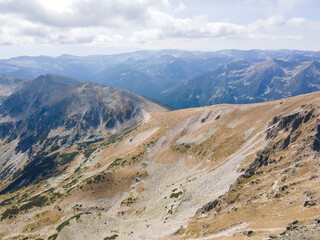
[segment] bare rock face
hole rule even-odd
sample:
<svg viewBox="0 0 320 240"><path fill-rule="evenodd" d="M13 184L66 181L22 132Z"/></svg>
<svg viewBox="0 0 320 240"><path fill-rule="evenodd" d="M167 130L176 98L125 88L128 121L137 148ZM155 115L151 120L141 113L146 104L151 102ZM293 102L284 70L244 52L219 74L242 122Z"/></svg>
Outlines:
<svg viewBox="0 0 320 240"><path fill-rule="evenodd" d="M220 201L216 199L217 200L215 200L211 202L209 202L197 210L196 215L199 214L205 213L210 211L211 210L215 208L219 205Z"/></svg>
<svg viewBox="0 0 320 240"><path fill-rule="evenodd" d="M127 91L84 82L61 76L53 75L45 75L31 81L22 88L7 98L0 107L0 114L2 122L0 124L0 136L8 146L9 143L15 145L15 154L24 153L28 155L31 162L35 160L42 161L38 156L42 155L44 156L61 148L67 148L72 146L79 141L86 142L86 141L93 142L103 139L109 135L120 134L135 127L144 117L150 109L164 109L139 96L132 94ZM5 165L7 160L0 157L0 163Z"/></svg>
<svg viewBox="0 0 320 240"><path fill-rule="evenodd" d="M279 236L274 235L268 236L271 238L269 239L288 240L300 240L302 239L315 240L319 239L320 235L320 226L318 222L318 219L315 219L314 224L306 225L299 225L299 224L298 220L288 224L286 231L282 232Z"/></svg>
<svg viewBox="0 0 320 240"><path fill-rule="evenodd" d="M320 123L317 127L316 133L314 138L313 145L313 150L319 152L320 152Z"/></svg>
<svg viewBox="0 0 320 240"><path fill-rule="evenodd" d="M119 129L124 125L133 126L137 121L143 117L142 109L148 105L143 98L136 96L125 91L112 88L104 87L94 84L86 83L65 77L52 75L45 75L36 79L4 101L0 108L0 115L8 121L2 123L0 130L2 136L9 136L8 143L19 137L19 143L16 149L17 152L29 150L32 145L38 142L40 138L44 139L52 129L63 128L68 131L70 136L67 142L76 141L85 138L89 131L93 131L100 127L104 131ZM142 106L144 102L146 106Z"/></svg>
<svg viewBox="0 0 320 240"><path fill-rule="evenodd" d="M246 170L242 177L247 178L251 177L260 167L265 166L276 161L271 158L271 153L275 151L281 151L287 149L289 145L295 142L301 133L301 130L297 130L302 124L306 124L311 118L315 118L317 116L313 115L314 109L304 112L299 112L285 116L275 116L271 122L269 123L269 127L266 133L266 140L270 140L274 139L279 135L284 133L286 137L284 137L279 140L275 142L270 142L266 148L262 151L258 153L255 159ZM314 147L317 143L317 133L313 140L313 148L316 152L317 147Z"/></svg>

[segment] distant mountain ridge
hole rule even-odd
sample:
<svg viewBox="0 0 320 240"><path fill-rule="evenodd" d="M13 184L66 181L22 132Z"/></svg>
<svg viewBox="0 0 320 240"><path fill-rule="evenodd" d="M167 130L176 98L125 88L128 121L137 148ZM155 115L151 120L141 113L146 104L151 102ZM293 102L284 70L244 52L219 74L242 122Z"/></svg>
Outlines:
<svg viewBox="0 0 320 240"><path fill-rule="evenodd" d="M240 60L222 64L212 71L178 86L168 91L164 92L160 98L164 103L169 104L175 108L184 108L206 106L215 104L228 103L238 104L271 101L298 95L313 92L320 90L320 65L318 61L304 62L298 63L285 61L277 59L272 59L262 62L252 62L245 60Z"/></svg>
<svg viewBox="0 0 320 240"><path fill-rule="evenodd" d="M0 72L9 75L25 79L32 79L44 74L58 74L86 81L96 82L107 86L125 89L137 94L160 101L177 109L204 106L221 103L253 103L274 100L311 92L319 90L319 83L318 66L320 59L320 53L309 51L283 50L225 50L213 52L198 52L178 50L163 50L159 51L140 51L122 54L79 57L70 55L64 55L57 57L40 56L36 57L18 57L0 61Z"/></svg>

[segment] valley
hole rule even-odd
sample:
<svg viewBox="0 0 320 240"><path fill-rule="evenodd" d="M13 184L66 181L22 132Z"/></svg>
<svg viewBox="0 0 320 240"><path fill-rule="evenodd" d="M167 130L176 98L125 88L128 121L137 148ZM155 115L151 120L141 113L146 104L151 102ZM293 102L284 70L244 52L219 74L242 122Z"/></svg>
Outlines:
<svg viewBox="0 0 320 240"><path fill-rule="evenodd" d="M268 239L272 234L276 238L287 229L288 224L297 221L282 237L301 228L312 229L319 214L320 193L316 187L319 183L319 132L320 96L318 92L266 103L235 105L222 104L212 106L171 111L144 98L124 91L53 75L46 75L35 79L5 100L1 107L2 121L1 162L2 166L0 175L2 180L0 200L1 223L0 234L2 239L200 239ZM59 94L49 91L47 95L32 90L33 83L39 85L49 83ZM34 99L22 108L15 104L17 99ZM50 117L58 110L61 118Z"/></svg>

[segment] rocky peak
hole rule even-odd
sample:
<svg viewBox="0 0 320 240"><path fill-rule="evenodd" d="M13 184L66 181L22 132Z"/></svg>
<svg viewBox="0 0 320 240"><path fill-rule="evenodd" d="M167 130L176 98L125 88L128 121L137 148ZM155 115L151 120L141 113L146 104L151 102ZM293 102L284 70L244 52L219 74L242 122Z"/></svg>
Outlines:
<svg viewBox="0 0 320 240"><path fill-rule="evenodd" d="M15 139L20 139L15 151L20 151L24 152L28 150L33 146L33 149L37 149L36 144L45 145L46 149L55 144L59 146L63 145L70 146L76 141L84 139L90 134L94 133L102 137L109 132L113 133L134 127L148 110L155 108L162 109L161 107L156 105L141 97L120 89L111 88L91 83L86 83L62 76L52 75L41 76L27 84L26 86L8 98L0 107L0 114L7 120L3 125L2 137L8 137L8 143ZM46 139L50 131L56 129L60 129L59 138L63 137L64 141L57 140L48 145L46 142L39 139Z"/></svg>
<svg viewBox="0 0 320 240"><path fill-rule="evenodd" d="M16 120L20 120L27 117L31 115L38 109L43 106L47 105L55 101L58 101L64 98L69 94L71 94L74 89L83 85L83 82L66 77L62 76L54 75L42 75L37 78L29 82L22 88L7 98L0 107L0 115L4 117L8 116Z"/></svg>

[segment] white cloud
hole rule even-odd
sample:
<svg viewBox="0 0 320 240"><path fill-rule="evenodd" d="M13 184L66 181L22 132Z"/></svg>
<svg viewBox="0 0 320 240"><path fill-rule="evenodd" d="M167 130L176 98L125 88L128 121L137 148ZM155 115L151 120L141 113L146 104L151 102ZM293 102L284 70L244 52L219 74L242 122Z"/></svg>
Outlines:
<svg viewBox="0 0 320 240"><path fill-rule="evenodd" d="M256 30L260 29L272 29L280 27L285 25L286 23L282 16L273 16L269 18L268 19L262 20L261 19L257 20L253 23L248 26L250 26L254 29Z"/></svg>
<svg viewBox="0 0 320 240"><path fill-rule="evenodd" d="M320 28L320 21L314 21L308 20L304 18L291 18L293 19L289 19L287 23L289 26L300 27L301 27L314 30L319 30Z"/></svg>
<svg viewBox="0 0 320 240"><path fill-rule="evenodd" d="M142 24L146 22L149 10L156 9L163 10L170 7L170 3L166 0L159 0L155 1L149 0L110 0L106 1L100 0L92 0L66 1L66 3L60 0L56 3L52 0L0 0L0 13L3 15L7 15L20 16L26 20L39 23L50 26L61 27L84 27L101 26L116 27L121 26L125 23L130 22Z"/></svg>
<svg viewBox="0 0 320 240"><path fill-rule="evenodd" d="M215 22L209 21L206 15L191 16L182 18L175 17L179 12L185 11L187 7L181 2L175 6L166 0L87 0L0 0L0 45L10 44L14 45L25 44L67 44L132 45L172 40L208 39L262 39L275 40L279 39L290 40L300 40L304 37L299 34L286 33L280 34L279 31L287 27L300 28L320 28L320 22L308 20L304 18L294 18L286 19L280 15L270 17L266 19L259 19L247 24L219 21ZM292 1L287 0L277 0L278 5L284 6ZM271 4L274 0L263 0L264 4ZM300 4L302 0L292 0L293 4ZM253 3L257 0L246 0Z"/></svg>
<svg viewBox="0 0 320 240"><path fill-rule="evenodd" d="M182 19L178 19L164 13L154 13L155 20L153 22L156 27L157 25L157 31L154 29L134 32L134 36L139 36L141 42L145 35L147 39L157 40L157 36L159 39L166 38L181 38L190 39L205 38L209 39L218 38L250 38L265 39L278 39L282 38L282 35L265 34L269 32L280 28L287 25L290 21L286 21L280 16L274 16L264 20L259 20L247 25L243 25L225 22L203 22L203 17L199 22L197 18L193 19L189 18ZM283 39L301 39L301 36L289 35L283 35ZM149 38L151 34L153 38Z"/></svg>

